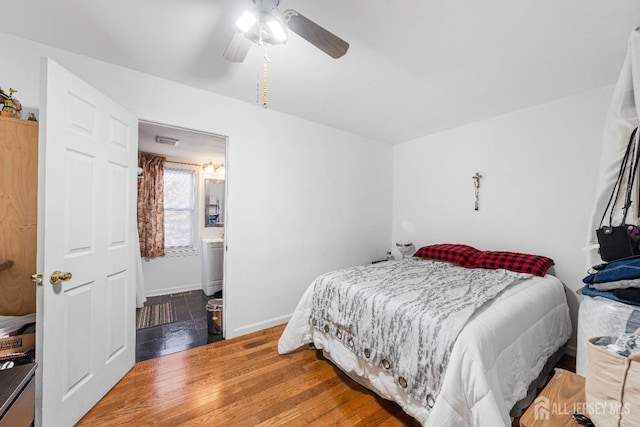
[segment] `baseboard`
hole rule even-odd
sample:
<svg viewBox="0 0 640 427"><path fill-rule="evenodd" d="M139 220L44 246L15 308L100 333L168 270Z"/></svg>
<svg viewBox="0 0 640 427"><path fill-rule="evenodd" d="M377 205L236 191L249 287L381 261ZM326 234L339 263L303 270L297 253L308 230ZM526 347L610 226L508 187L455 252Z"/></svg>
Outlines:
<svg viewBox="0 0 640 427"><path fill-rule="evenodd" d="M577 353L577 349L575 345L567 345L567 347L565 351L565 354L570 355L568 356L576 357Z"/></svg>
<svg viewBox="0 0 640 427"><path fill-rule="evenodd" d="M288 322L293 314L282 316L264 321L241 327L236 329L232 331L232 337L224 337L227 338L231 338L236 337L258 331L264 329L283 324Z"/></svg>
<svg viewBox="0 0 640 427"><path fill-rule="evenodd" d="M161 289L157 289L146 291L145 294L146 297L151 297L176 293L196 290L200 290L203 288L199 282L198 284L192 284Z"/></svg>
<svg viewBox="0 0 640 427"><path fill-rule="evenodd" d="M203 289L203 292L208 296L213 296L215 293L223 290L222 284L220 284L218 285L213 286L206 288L208 289Z"/></svg>

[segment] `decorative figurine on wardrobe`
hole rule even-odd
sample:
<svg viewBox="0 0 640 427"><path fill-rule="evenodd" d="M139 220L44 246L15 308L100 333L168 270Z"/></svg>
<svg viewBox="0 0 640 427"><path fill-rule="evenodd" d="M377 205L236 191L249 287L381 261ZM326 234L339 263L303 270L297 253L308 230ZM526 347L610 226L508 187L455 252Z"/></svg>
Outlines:
<svg viewBox="0 0 640 427"><path fill-rule="evenodd" d="M21 118L22 105L19 100L13 97L13 94L18 91L10 87L8 96L0 87L0 103L2 106L0 113L1 116L12 117L17 119Z"/></svg>

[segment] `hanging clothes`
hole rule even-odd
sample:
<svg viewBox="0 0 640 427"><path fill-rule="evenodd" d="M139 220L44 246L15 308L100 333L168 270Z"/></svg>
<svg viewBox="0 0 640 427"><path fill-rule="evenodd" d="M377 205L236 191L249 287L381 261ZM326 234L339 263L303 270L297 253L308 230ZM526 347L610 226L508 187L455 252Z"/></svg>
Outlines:
<svg viewBox="0 0 640 427"><path fill-rule="evenodd" d="M639 114L640 110L640 26L632 31L628 41L628 50L610 104L605 124L598 181L597 182L595 204L590 218L587 243L588 247L587 256L587 267L602 263L598 250L595 230L599 227L603 212L614 187L629 138L634 129L640 124ZM629 217L626 222L637 225L638 199L638 187L634 187ZM613 224L619 224L622 220L622 210L614 213ZM620 200L617 206L621 206Z"/></svg>

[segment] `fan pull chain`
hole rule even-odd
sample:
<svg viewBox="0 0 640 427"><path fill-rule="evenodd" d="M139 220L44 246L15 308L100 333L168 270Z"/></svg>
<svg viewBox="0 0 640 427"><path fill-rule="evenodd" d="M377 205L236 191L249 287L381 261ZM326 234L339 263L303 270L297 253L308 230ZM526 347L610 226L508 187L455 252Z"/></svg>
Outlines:
<svg viewBox="0 0 640 427"><path fill-rule="evenodd" d="M270 61L267 50L265 45L265 52L263 58L262 67L260 67L258 73L257 77L256 92L256 103L259 104L260 102L260 95L262 95L262 108L267 109L267 92L268 70L268 64ZM260 70L262 73L262 78L260 78Z"/></svg>
<svg viewBox="0 0 640 427"><path fill-rule="evenodd" d="M260 63L256 68L256 104L260 103L261 82L260 73L261 75Z"/></svg>
<svg viewBox="0 0 640 427"><path fill-rule="evenodd" d="M262 85L263 83L262 92L262 108L266 109L267 107L267 89L268 67L268 58L265 50L265 53L263 63L263 78Z"/></svg>

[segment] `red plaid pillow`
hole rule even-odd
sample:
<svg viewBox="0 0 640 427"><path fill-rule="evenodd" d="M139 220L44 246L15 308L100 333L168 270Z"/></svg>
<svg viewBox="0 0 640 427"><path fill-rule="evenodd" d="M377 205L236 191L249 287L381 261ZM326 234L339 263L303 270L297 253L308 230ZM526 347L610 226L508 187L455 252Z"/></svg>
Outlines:
<svg viewBox="0 0 640 427"><path fill-rule="evenodd" d="M544 276L549 268L554 265L554 260L543 256L520 253L512 252L490 251L484 251L476 254L469 260L469 264L473 264L473 267L491 269L506 269L516 272L527 273L539 276Z"/></svg>
<svg viewBox="0 0 640 427"><path fill-rule="evenodd" d="M479 252L477 249L467 245L459 244L435 244L433 245L425 246L419 249L414 253L414 257L436 260L454 263L465 267L468 259L473 255Z"/></svg>

